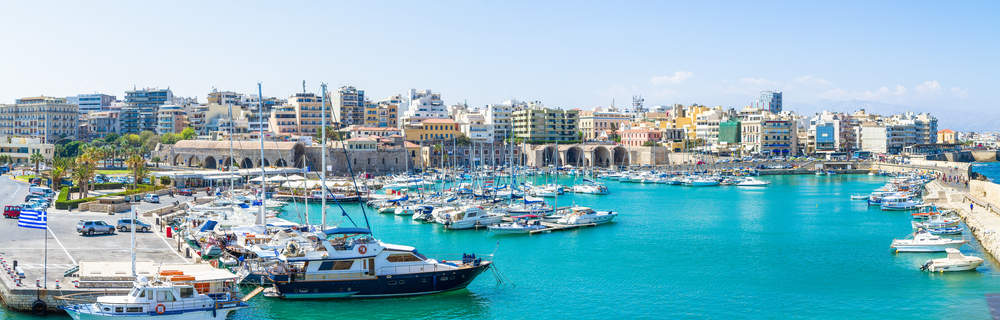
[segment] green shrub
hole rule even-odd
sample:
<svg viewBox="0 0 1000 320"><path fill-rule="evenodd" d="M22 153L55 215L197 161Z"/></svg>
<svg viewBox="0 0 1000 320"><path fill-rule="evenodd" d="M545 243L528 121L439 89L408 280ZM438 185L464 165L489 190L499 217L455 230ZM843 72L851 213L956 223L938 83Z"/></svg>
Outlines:
<svg viewBox="0 0 1000 320"><path fill-rule="evenodd" d="M132 195L163 189L163 187L159 187L147 185L140 185L135 189L128 189L128 191L109 194L98 197L91 197L80 199L70 200L66 200L71 188L67 187L63 188L55 204L56 209L65 210L72 208L77 208L79 204L96 200L104 197L121 196ZM122 184L118 183L109 183L107 184L97 184L100 185L117 185L119 189ZM104 189L116 189L114 188L101 188ZM78 193L78 187L74 187L77 191Z"/></svg>

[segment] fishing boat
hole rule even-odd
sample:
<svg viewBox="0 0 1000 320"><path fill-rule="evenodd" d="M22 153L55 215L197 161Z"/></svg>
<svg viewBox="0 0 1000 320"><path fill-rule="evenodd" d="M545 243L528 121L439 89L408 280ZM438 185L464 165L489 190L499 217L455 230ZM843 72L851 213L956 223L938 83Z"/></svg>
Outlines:
<svg viewBox="0 0 1000 320"><path fill-rule="evenodd" d="M575 206L570 208L570 212L564 215L555 222L559 224L570 225L595 224L599 224L612 221L618 214L611 211L595 211L588 207L583 207Z"/></svg>
<svg viewBox="0 0 1000 320"><path fill-rule="evenodd" d="M922 202L913 200L909 197L899 196L889 196L882 198L880 205L881 210L886 211L901 211L914 210L918 208L918 205L922 204Z"/></svg>
<svg viewBox="0 0 1000 320"><path fill-rule="evenodd" d="M851 195L851 200L865 200L869 198L869 196L867 195L863 195L857 194L859 195Z"/></svg>
<svg viewBox="0 0 1000 320"><path fill-rule="evenodd" d="M931 234L923 229L918 231L903 239L894 239L891 246L897 252L942 252L949 248L959 248L967 242L966 240L950 239Z"/></svg>
<svg viewBox="0 0 1000 320"><path fill-rule="evenodd" d="M946 248L947 258L934 259L928 260L925 264L920 267L920 270L932 272L952 272L974 270L984 263L984 259L976 256L964 256L958 249L952 248Z"/></svg>
<svg viewBox="0 0 1000 320"><path fill-rule="evenodd" d="M752 177L747 177L742 180L743 181L738 182L735 184L736 186L749 187L760 187L769 186L770 182L768 181L758 180Z"/></svg>
<svg viewBox="0 0 1000 320"><path fill-rule="evenodd" d="M369 228L334 228L323 231L327 238L313 243L321 249L304 253L285 252L278 256L278 263L269 269L269 276L274 285L274 290L269 296L290 299L346 298L379 298L424 295L464 289L490 266L489 256L464 255L453 260L438 260L426 257L413 247L384 243L372 237Z"/></svg>
<svg viewBox="0 0 1000 320"><path fill-rule="evenodd" d="M932 234L939 235L952 235L961 234L964 229L965 228L959 227L949 227L945 228L935 228L925 229Z"/></svg>
<svg viewBox="0 0 1000 320"><path fill-rule="evenodd" d="M489 226L490 231L497 234L512 234L529 233L532 231L545 229L546 227L542 225L539 220L535 220L531 221L531 219L539 218L539 216L533 215L525 215L521 216L514 216L512 217L514 221L507 223L494 224Z"/></svg>

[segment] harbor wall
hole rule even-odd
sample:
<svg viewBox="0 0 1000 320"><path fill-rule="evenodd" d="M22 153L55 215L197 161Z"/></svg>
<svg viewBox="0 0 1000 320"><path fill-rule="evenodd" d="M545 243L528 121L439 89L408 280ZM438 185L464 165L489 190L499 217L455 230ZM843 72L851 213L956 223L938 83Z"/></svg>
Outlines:
<svg viewBox="0 0 1000 320"><path fill-rule="evenodd" d="M37 300L41 300L45 303L47 312L60 312L59 306L68 305L66 301L54 299L58 296L87 292L83 290L79 290L73 287L72 284L62 284L60 289L46 289L36 288L34 279L21 278L22 286L17 286L11 276L6 273L0 276L0 301L10 310L26 312L30 312L33 303ZM4 260L9 268L12 266L13 261Z"/></svg>
<svg viewBox="0 0 1000 320"><path fill-rule="evenodd" d="M970 180L969 183L970 195L988 203L993 207L1000 207L1000 185L988 181L974 180Z"/></svg>
<svg viewBox="0 0 1000 320"><path fill-rule="evenodd" d="M968 194L953 188L942 185L938 180L927 184L927 195L924 200L938 204L939 206L951 208L961 217L971 233L978 241L983 250L995 259L1000 258L1000 234L996 233L1000 230L1000 215L998 215L996 205L988 203L974 194ZM985 192L991 193L994 198L1000 193L1000 189L996 184L992 186L986 186ZM971 189L974 183L985 183L974 179L970 184Z"/></svg>

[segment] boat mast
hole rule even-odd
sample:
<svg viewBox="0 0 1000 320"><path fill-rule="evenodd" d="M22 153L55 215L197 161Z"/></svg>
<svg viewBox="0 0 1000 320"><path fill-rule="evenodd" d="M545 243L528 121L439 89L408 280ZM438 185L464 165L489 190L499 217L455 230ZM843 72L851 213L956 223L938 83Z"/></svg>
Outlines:
<svg viewBox="0 0 1000 320"><path fill-rule="evenodd" d="M262 226L266 226L266 215L264 202L266 198L266 172L264 164L264 130L262 124L260 127L260 140L261 172L261 183L262 185L260 198L261 200L257 221ZM261 98L261 104L260 102L258 114L263 114L263 102ZM260 97L262 97L262 90L261 83L258 83L258 93Z"/></svg>
<svg viewBox="0 0 1000 320"><path fill-rule="evenodd" d="M321 101L321 112L322 116L321 123L321 140L323 144L321 155L321 169L322 177L321 175L322 191L321 205L322 219L322 228L324 231L327 227L326 200L328 193L326 181L326 155L327 151L326 122L326 110L325 108L326 104L325 99L327 86L324 82L321 86L322 90L320 99Z"/></svg>
<svg viewBox="0 0 1000 320"><path fill-rule="evenodd" d="M230 173L230 195L231 199L235 197L233 193L235 188L234 183L235 178L232 169L232 162L234 158L233 134L232 111L232 102L230 99L228 107L228 114L230 121L230 132L229 136L230 144L230 159L227 169ZM259 117L262 115L258 115Z"/></svg>

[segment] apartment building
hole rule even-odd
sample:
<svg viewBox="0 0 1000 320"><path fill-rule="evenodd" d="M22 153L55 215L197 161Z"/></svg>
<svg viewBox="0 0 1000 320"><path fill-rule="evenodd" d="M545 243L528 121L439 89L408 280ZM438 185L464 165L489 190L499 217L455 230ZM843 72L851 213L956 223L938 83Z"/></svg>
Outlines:
<svg viewBox="0 0 1000 320"><path fill-rule="evenodd" d="M156 133L161 134L171 133L175 134L180 133L187 127L187 114L179 105L168 104L170 105L164 105L159 108L158 115L158 124Z"/></svg>
<svg viewBox="0 0 1000 320"><path fill-rule="evenodd" d="M112 133L121 135L119 117L121 111L102 111L88 114L87 127L88 136L85 140L90 141L94 139L102 139Z"/></svg>
<svg viewBox="0 0 1000 320"><path fill-rule="evenodd" d="M583 139L588 141L597 140L604 136L608 136L611 131L620 130L623 125L631 121L631 116L613 107L605 109L600 106L590 111L579 111L579 124L580 130L583 134Z"/></svg>
<svg viewBox="0 0 1000 320"><path fill-rule="evenodd" d="M336 93L332 98L336 102L336 106L332 110L334 117L339 123L339 127L353 125L366 125L366 100L363 90L358 90L352 86L345 86L339 88ZM373 105L372 107L377 114L377 107Z"/></svg>
<svg viewBox="0 0 1000 320"><path fill-rule="evenodd" d="M405 108L401 107L403 111L403 125L420 122L426 119L442 119L448 117L447 110L440 93L435 93L430 90L420 90L410 89L405 97L406 99Z"/></svg>
<svg viewBox="0 0 1000 320"><path fill-rule="evenodd" d="M109 110L114 102L116 101L116 96L96 93L94 94L81 94L74 96L66 97L67 104L77 104L79 113L84 114Z"/></svg>
<svg viewBox="0 0 1000 320"><path fill-rule="evenodd" d="M654 129L644 128L642 129L635 129L625 130L621 132L622 144L628 146L641 146L648 142L657 142L661 141L663 135L661 131Z"/></svg>
<svg viewBox="0 0 1000 320"><path fill-rule="evenodd" d="M512 119L512 111L522 109L527 106L527 103L513 99L502 102L498 104L491 104L486 106L483 113L487 125L492 125L494 131L493 136L495 140L503 140L508 138L512 133L513 126Z"/></svg>
<svg viewBox="0 0 1000 320"><path fill-rule="evenodd" d="M30 164L30 156L35 153L39 153L43 155L46 160L51 160L54 155L55 144L45 143L40 138L34 137L18 137L6 135L0 135L0 154L10 156L12 164Z"/></svg>
<svg viewBox="0 0 1000 320"><path fill-rule="evenodd" d="M404 124L404 130L405 139L412 142L423 141L432 141L449 140L454 139L463 135L458 124L454 120L445 118L441 119L425 119L421 122Z"/></svg>
<svg viewBox="0 0 1000 320"><path fill-rule="evenodd" d="M63 138L71 140L78 140L79 126L79 112L76 105L68 103L65 98L40 96L17 99L13 105L0 105L0 134L4 135L34 138L38 138L41 143L54 143Z"/></svg>
<svg viewBox="0 0 1000 320"><path fill-rule="evenodd" d="M158 117L158 110L160 106L170 103L178 104L173 101L173 94L170 89L146 88L145 89L126 91L125 102L121 110L120 120L122 133L127 134L138 134L144 131L156 132Z"/></svg>
<svg viewBox="0 0 1000 320"><path fill-rule="evenodd" d="M569 110L545 108L540 102L532 102L528 106L521 110L517 110L512 113L513 119L513 130L515 138L521 138L527 141L574 141L579 140L579 110Z"/></svg>

